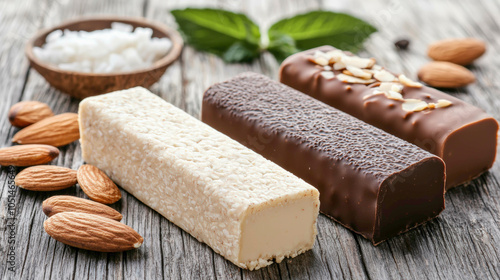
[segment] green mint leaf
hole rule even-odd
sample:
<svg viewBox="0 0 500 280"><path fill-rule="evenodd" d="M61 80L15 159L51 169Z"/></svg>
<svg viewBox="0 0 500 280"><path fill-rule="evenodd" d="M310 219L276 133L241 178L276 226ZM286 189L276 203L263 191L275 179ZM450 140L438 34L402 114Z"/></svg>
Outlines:
<svg viewBox="0 0 500 280"><path fill-rule="evenodd" d="M281 20L272 25L268 32L270 42L269 46L275 49L279 46L285 35L294 41L294 45L298 51L304 50L324 45L331 45L340 49L356 52L361 47L364 40L371 34L377 31L375 27L358 18L342 13L338 13L326 11L314 11ZM279 55L278 59L288 52L288 56L296 52L291 47L285 47Z"/></svg>
<svg viewBox="0 0 500 280"><path fill-rule="evenodd" d="M223 10L211 9L198 9L188 8L181 10L172 10L171 12L179 25L179 29L188 44L199 50L213 53L221 57L228 62L248 62L260 56L260 31L258 26L245 15Z"/></svg>
<svg viewBox="0 0 500 280"><path fill-rule="evenodd" d="M258 49L256 53L254 45L250 45L243 42L238 42L233 44L232 44L230 48L226 51L223 53L222 57L225 61L230 63L237 62L250 62L255 59L255 58L260 56L260 51L259 53Z"/></svg>
<svg viewBox="0 0 500 280"><path fill-rule="evenodd" d="M294 40L289 36L285 34L279 33L274 33L272 38L270 36L270 41L267 49L280 63L289 56L299 51L296 46Z"/></svg>

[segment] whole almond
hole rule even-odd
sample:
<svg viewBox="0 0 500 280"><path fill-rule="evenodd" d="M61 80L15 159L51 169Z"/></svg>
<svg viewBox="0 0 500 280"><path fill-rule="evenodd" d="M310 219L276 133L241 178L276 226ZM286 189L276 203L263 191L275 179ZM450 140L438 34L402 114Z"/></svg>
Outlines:
<svg viewBox="0 0 500 280"><path fill-rule="evenodd" d="M55 147L47 145L41 145L34 144L30 145L14 146L0 149L0 165L5 166L11 165L16 166L30 166L34 165L45 164L51 161L59 155L59 150Z"/></svg>
<svg viewBox="0 0 500 280"><path fill-rule="evenodd" d="M474 82L475 78L474 74L466 68L462 66L453 63L441 61L435 61L427 64L421 67L418 73L418 78L429 85L434 87L451 88L462 87Z"/></svg>
<svg viewBox="0 0 500 280"><path fill-rule="evenodd" d="M68 168L50 165L41 165L37 166L29 167L19 172L15 178L15 183L18 187L29 190L36 191L52 191L64 189L72 186L77 183L76 172L78 171Z"/></svg>
<svg viewBox="0 0 500 280"><path fill-rule="evenodd" d="M430 45L428 49L428 56L434 60L439 61L445 61L450 62L461 65L467 65L471 64L474 60L478 58L484 54L486 50L486 46L484 42L480 40L472 38L463 38L461 39L449 39L438 41Z"/></svg>
<svg viewBox="0 0 500 280"><path fill-rule="evenodd" d="M111 204L121 199L121 192L113 181L102 171L96 167L92 165L87 164L81 166L78 170L77 175L77 179L80 186L86 195L91 199L98 202L106 204Z"/></svg>
<svg viewBox="0 0 500 280"><path fill-rule="evenodd" d="M43 202L43 212L49 217L59 213L66 212L75 212L92 214L101 216L112 219L118 221L122 220L122 216L119 212L112 208L103 204L86 199L81 198L73 196L61 195L57 195L59 196L54 196L47 199Z"/></svg>
<svg viewBox="0 0 500 280"><path fill-rule="evenodd" d="M135 230L128 226L117 221L97 215L73 212L64 212L53 215L44 222L44 229L51 237L65 244L75 247L88 250L103 252L119 252L139 248L143 242L143 237L138 234Z"/></svg>
<svg viewBox="0 0 500 280"><path fill-rule="evenodd" d="M79 133L78 114L72 113L65 113L57 115L42 120L21 130L13 136L12 142L20 144L45 144L55 146L57 147L65 145L79 139Z"/></svg>
<svg viewBox="0 0 500 280"><path fill-rule="evenodd" d="M23 101L13 105L10 109L8 115L10 123L14 126L22 128L28 126L41 120L54 115L52 111L48 105L44 103L36 101Z"/></svg>

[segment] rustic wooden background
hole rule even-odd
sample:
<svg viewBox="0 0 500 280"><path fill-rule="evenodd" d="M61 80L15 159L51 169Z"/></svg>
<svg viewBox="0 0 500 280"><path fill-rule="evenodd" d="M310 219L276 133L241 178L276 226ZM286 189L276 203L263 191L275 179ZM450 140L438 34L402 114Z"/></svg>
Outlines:
<svg viewBox="0 0 500 280"><path fill-rule="evenodd" d="M239 269L124 191L123 199L113 207L124 214L123 222L131 226L144 236L145 242L139 250L112 254L90 252L69 247L53 240L43 230L44 215L41 208L42 201L53 194L68 194L85 197L78 187L52 193L42 193L19 190L9 194L9 179L18 169L4 167L0 168L0 279L60 278L65 279L271 279L351 279L500 279L500 185L500 165L496 163L490 172L473 181L470 185L456 188L446 193L447 208L440 217L418 228L375 247L364 239L321 215L318 222L319 233L314 249L302 255L254 272ZM418 67L427 61L425 47L434 40L450 37L474 36L488 41L488 53L471 68L477 76L477 83L452 94L482 108L500 120L500 91L500 26L498 1L456 0L410 1L316 0L228 0L224 1L102 0L26 0L20 1L0 0L0 147L10 146L10 139L17 130L11 127L7 118L8 107L22 100L37 100L49 103L56 113L77 112L78 101L50 87L39 74L29 67L23 51L24 43L38 30L81 15L106 14L142 16L174 26L169 10L186 6L214 6L245 12L264 27L284 16L319 8L350 12L369 21L380 29L367 42L364 54L376 57L381 64L414 78ZM225 65L218 57L197 52L187 46L179 60L169 68L160 82L151 88L154 92L193 115L199 115L202 92L209 86L244 71L261 72L276 79L278 65L272 56L266 54L252 64ZM62 153L53 164L77 169L82 163L79 143L74 143L61 148ZM410 51L396 52L392 42L399 37L411 39ZM7 256L11 248L14 255Z"/></svg>

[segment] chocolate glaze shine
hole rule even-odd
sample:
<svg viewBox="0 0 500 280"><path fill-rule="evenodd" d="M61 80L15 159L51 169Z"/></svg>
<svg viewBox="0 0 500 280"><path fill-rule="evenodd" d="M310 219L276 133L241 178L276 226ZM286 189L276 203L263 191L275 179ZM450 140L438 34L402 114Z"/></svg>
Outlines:
<svg viewBox="0 0 500 280"><path fill-rule="evenodd" d="M280 67L280 81L321 101L414 144L442 158L446 162L447 180L447 189L471 180L490 168L495 160L496 152L498 124L496 120L480 109L459 99L429 87L416 88L404 87L403 94L405 99L413 98L435 103L439 99L446 99L453 103L450 107L435 109L429 109L419 112L407 112L402 109L402 101L391 100L382 95L375 95L364 99L364 97L372 94L373 90L370 86L358 84L347 84L335 79L327 80L319 74L322 70L308 59L317 50L326 52L336 48L325 46L293 55L285 60ZM345 85L350 85L351 89L347 90Z"/></svg>
<svg viewBox="0 0 500 280"><path fill-rule="evenodd" d="M444 165L441 159L409 143L354 118L319 101L259 74L247 73L209 88L204 95L202 106L202 120L208 124L266 157L318 188L320 192L321 211L351 229L377 244L388 238L396 235L437 216L444 208Z"/></svg>

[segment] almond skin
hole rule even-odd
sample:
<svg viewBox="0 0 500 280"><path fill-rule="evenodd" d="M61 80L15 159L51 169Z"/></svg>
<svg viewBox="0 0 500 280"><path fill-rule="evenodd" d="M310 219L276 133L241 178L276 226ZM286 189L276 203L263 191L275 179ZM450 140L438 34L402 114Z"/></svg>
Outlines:
<svg viewBox="0 0 500 280"><path fill-rule="evenodd" d="M65 113L57 115L42 120L21 130L13 136L12 142L20 144L45 144L55 146L57 147L65 145L79 139L79 132L78 115L74 113Z"/></svg>
<svg viewBox="0 0 500 280"><path fill-rule="evenodd" d="M106 204L111 204L121 199L121 192L112 180L102 171L96 167L92 165L87 164L81 166L78 170L77 175L77 179L80 186L86 195L91 199L98 202Z"/></svg>
<svg viewBox="0 0 500 280"><path fill-rule="evenodd" d="M43 212L49 217L59 213L66 212L75 212L92 214L97 215L118 221L122 220L122 214L110 207L103 204L86 199L73 196L61 195L57 196L54 196L47 199L43 202Z"/></svg>
<svg viewBox="0 0 500 280"><path fill-rule="evenodd" d="M18 173L15 179L15 183L18 187L29 190L36 191L52 191L64 189L72 186L77 183L76 171L68 168L49 165L40 165L27 168Z"/></svg>
<svg viewBox="0 0 500 280"><path fill-rule="evenodd" d="M54 115L52 111L48 105L44 103L36 101L23 101L13 105L10 109L8 115L10 123L14 126L21 128L28 126L48 117L50 117Z"/></svg>
<svg viewBox="0 0 500 280"><path fill-rule="evenodd" d="M480 40L472 38L464 38L460 39L449 39L438 41L430 45L428 49L428 56L436 61L445 61L450 62L461 65L468 65L478 58L484 54L486 50L486 46L484 42Z"/></svg>
<svg viewBox="0 0 500 280"><path fill-rule="evenodd" d="M462 87L474 82L475 78L474 74L466 68L462 66L453 63L440 61L435 61L427 64L421 67L418 73L418 77L420 80L433 87L450 88Z"/></svg>
<svg viewBox="0 0 500 280"><path fill-rule="evenodd" d="M143 242L143 237L138 234L135 230L128 226L117 221L97 215L84 213L68 212L65 212L56 214L49 218L44 223L44 229L54 239L68 245L79 248L89 250L103 252L119 252L139 248Z"/></svg>
<svg viewBox="0 0 500 280"><path fill-rule="evenodd" d="M59 155L59 150L55 147L47 145L39 145L34 144L30 145L14 146L0 149L0 165L5 166L11 165L16 166L30 166L34 165L45 164L51 161Z"/></svg>

